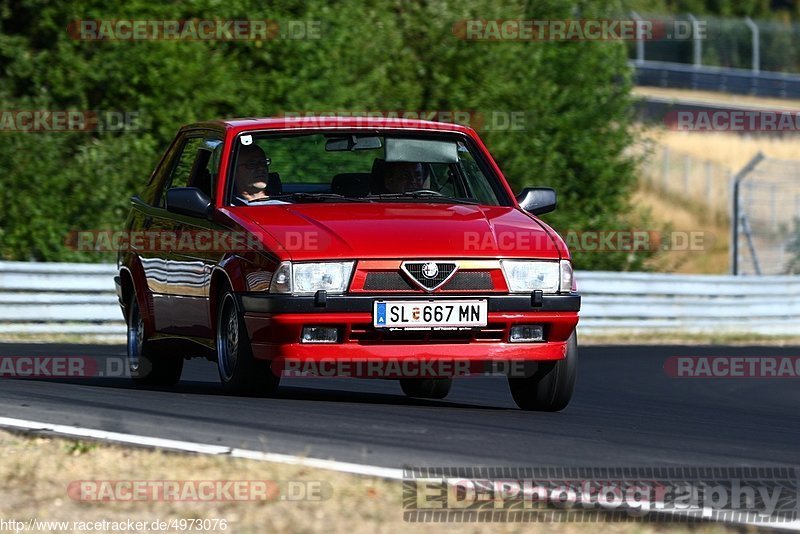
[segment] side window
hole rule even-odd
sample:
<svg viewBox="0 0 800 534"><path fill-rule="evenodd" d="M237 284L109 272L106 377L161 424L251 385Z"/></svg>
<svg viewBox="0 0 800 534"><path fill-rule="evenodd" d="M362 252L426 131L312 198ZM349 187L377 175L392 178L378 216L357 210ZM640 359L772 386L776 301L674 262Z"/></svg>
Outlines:
<svg viewBox="0 0 800 534"><path fill-rule="evenodd" d="M187 186L190 170L199 145L202 140L202 137L184 137L183 140L179 141L169 156L169 160L164 163L166 168L158 170L162 177L157 176L154 184L155 188L153 193L151 205L162 208L166 206L165 199L166 191L172 187Z"/></svg>
<svg viewBox="0 0 800 534"><path fill-rule="evenodd" d="M190 172L189 186L198 188L210 198L213 198L215 189L214 184L218 173L222 143L221 139L207 138L203 140L197 151L195 159Z"/></svg>
<svg viewBox="0 0 800 534"><path fill-rule="evenodd" d="M162 158L143 191L138 195L147 205L158 206L161 199L161 194L165 180L169 174L176 155L181 150L182 140L172 142Z"/></svg>
<svg viewBox="0 0 800 534"><path fill-rule="evenodd" d="M202 190L210 199L213 195L213 183L218 171L219 163L219 156L214 160L214 153L221 150L222 141L217 134L208 133L204 136L189 136L184 142L179 155L175 158L173 167L160 194L159 207L166 206L165 199L167 190L176 187L196 187Z"/></svg>
<svg viewBox="0 0 800 534"><path fill-rule="evenodd" d="M189 186L192 168L198 154L198 150L201 146L203 141L202 137L194 137L186 140L183 146L182 151L175 165L168 181L166 189L177 187L185 187Z"/></svg>

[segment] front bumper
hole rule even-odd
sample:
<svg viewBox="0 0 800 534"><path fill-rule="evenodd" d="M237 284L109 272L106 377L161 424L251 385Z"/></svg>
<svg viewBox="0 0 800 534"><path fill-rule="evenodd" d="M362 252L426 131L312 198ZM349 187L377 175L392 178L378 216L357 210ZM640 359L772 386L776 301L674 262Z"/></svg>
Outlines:
<svg viewBox="0 0 800 534"><path fill-rule="evenodd" d="M564 359L566 352L566 343L577 325L581 299L579 294L511 296L507 295L401 296L314 296L302 297L248 293L237 294L239 307L242 311L255 358L275 361L303 360L384 360L389 359L484 361L542 361ZM461 331L431 331L389 332L373 327L373 304L375 300L445 300L484 299L488 301L488 323L485 328ZM338 328L340 342L333 344L300 343L303 326L330 326ZM533 343L508 343L510 326L521 324L539 324L544 326L545 341Z"/></svg>

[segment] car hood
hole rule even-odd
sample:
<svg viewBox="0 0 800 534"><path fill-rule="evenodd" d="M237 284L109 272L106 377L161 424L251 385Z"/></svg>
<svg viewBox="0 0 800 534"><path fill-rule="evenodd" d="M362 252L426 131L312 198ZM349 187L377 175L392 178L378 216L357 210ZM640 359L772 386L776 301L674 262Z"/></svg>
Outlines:
<svg viewBox="0 0 800 534"><path fill-rule="evenodd" d="M371 259L472 257L481 258L531 258L560 259L558 245L540 222L516 208L422 203L315 203L254 206L235 208L236 214L248 221L249 230L263 233L262 239L269 248L278 248L279 255L295 261L326 259Z"/></svg>

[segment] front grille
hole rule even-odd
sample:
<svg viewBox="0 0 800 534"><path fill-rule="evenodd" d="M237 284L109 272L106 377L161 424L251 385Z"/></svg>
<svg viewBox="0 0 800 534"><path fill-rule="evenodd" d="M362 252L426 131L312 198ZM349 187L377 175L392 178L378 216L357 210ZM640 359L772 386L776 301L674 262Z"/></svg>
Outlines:
<svg viewBox="0 0 800 534"><path fill-rule="evenodd" d="M495 289L490 272L472 271L459 271L439 289L443 291L491 291ZM367 291L409 291L420 290L417 286L412 285L400 272L392 271L375 271L367 273L363 289Z"/></svg>
<svg viewBox="0 0 800 534"><path fill-rule="evenodd" d="M503 342L506 338L506 326L501 323L495 324L491 323L481 329L467 330L398 330L394 331L374 328L371 324L354 324L349 334L349 340L360 344L415 343L444 343Z"/></svg>
<svg viewBox="0 0 800 534"><path fill-rule="evenodd" d="M422 286L429 290L433 290L442 284L456 270L456 263L434 262L405 262L404 267L410 276ZM426 267L435 265L436 274L433 276L426 276Z"/></svg>
<svg viewBox="0 0 800 534"><path fill-rule="evenodd" d="M392 270L387 272L368 272L363 288L369 291L407 291L416 289L398 272Z"/></svg>
<svg viewBox="0 0 800 534"><path fill-rule="evenodd" d="M466 291L489 290L494 290L494 285L490 273L473 271L474 272L464 271L455 274L449 281L447 281L441 289L444 291Z"/></svg>

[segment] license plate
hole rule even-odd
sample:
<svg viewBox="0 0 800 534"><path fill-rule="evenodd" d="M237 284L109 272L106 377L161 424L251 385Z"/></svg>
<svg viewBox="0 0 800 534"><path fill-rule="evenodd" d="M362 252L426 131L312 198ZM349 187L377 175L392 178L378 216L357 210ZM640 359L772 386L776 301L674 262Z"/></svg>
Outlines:
<svg viewBox="0 0 800 534"><path fill-rule="evenodd" d="M469 301L375 301L374 306L373 323L376 328L428 328L451 327L482 327L487 325L488 317L488 304L486 300L473 300Z"/></svg>

